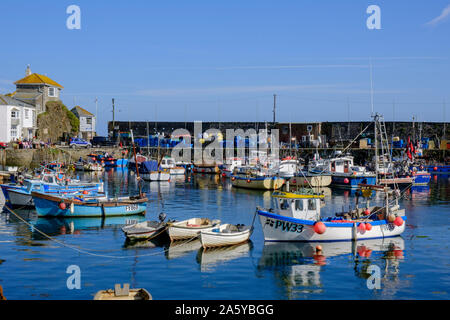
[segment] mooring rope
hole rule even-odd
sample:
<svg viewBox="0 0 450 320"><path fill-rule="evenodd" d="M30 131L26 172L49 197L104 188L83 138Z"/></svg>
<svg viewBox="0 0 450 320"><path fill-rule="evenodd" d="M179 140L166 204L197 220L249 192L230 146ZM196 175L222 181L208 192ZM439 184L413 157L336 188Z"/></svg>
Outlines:
<svg viewBox="0 0 450 320"><path fill-rule="evenodd" d="M15 211L5 205L5 208L17 218L22 222L29 226L31 228L50 240L62 246L73 250L78 252L82 254L99 257L106 258L121 259L142 257L149 256L155 256L161 254L165 254L171 248L165 249L161 252L158 252L140 255L116 256L108 255L93 253L86 249L65 243L56 239L42 231L37 228L18 215ZM198 235L185 241L177 242L180 244L185 244L190 242L198 238ZM158 235L165 231L167 227L161 231ZM157 236L157 235L148 239L150 240Z"/></svg>

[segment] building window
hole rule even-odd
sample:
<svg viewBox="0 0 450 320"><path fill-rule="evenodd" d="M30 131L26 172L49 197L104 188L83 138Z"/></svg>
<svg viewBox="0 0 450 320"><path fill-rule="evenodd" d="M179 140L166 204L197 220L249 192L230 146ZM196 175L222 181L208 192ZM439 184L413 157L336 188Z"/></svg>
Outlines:
<svg viewBox="0 0 450 320"><path fill-rule="evenodd" d="M24 110L25 115L25 119L28 120L29 120L29 110L27 109Z"/></svg>
<svg viewBox="0 0 450 320"><path fill-rule="evenodd" d="M12 126L11 128L10 135L11 133L11 138L16 138L18 133L17 128L17 126Z"/></svg>
<svg viewBox="0 0 450 320"><path fill-rule="evenodd" d="M51 97L56 97L56 91L54 87L49 87L48 92L48 96Z"/></svg>
<svg viewBox="0 0 450 320"><path fill-rule="evenodd" d="M14 119L18 119L19 117L19 111L17 110L12 110L11 113L11 118Z"/></svg>
<svg viewBox="0 0 450 320"><path fill-rule="evenodd" d="M86 117L86 124L87 124L91 125L92 123L92 118L88 117L87 119Z"/></svg>

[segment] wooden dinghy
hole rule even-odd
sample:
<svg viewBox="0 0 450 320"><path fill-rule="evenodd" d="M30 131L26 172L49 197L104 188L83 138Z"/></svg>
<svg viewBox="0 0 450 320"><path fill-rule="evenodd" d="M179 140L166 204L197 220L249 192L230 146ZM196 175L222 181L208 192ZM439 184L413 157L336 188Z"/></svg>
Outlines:
<svg viewBox="0 0 450 320"><path fill-rule="evenodd" d="M96 293L93 300L152 300L152 296L147 290L142 288L138 289L130 289L129 284L125 284L122 289L119 284L116 284L114 289L101 290Z"/></svg>
<svg viewBox="0 0 450 320"><path fill-rule="evenodd" d="M165 213L161 213L158 217L159 221L146 221L132 224L124 226L122 230L127 238L127 239L132 240L145 240L158 237L164 233L166 229L166 224L164 221L166 217Z"/></svg>
<svg viewBox="0 0 450 320"><path fill-rule="evenodd" d="M200 236L200 240L204 249L209 248L215 247L230 246L242 243L248 241L252 233L253 229L252 227L239 224L238 225L228 224L223 224L218 227L207 231L201 231Z"/></svg>
<svg viewBox="0 0 450 320"><path fill-rule="evenodd" d="M168 233L171 241L187 239L191 239L195 237L199 236L201 231L208 231L216 227L220 224L221 220L212 220L212 221L208 218L193 218L177 222L172 222L168 223Z"/></svg>

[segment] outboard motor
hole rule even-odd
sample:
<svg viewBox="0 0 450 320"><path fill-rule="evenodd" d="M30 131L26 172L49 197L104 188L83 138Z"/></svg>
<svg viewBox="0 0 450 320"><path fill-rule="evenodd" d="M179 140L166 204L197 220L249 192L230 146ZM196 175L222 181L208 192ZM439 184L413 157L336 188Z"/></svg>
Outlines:
<svg viewBox="0 0 450 320"><path fill-rule="evenodd" d="M166 219L167 215L165 213L161 212L158 216L158 218L160 221L161 222L162 222Z"/></svg>

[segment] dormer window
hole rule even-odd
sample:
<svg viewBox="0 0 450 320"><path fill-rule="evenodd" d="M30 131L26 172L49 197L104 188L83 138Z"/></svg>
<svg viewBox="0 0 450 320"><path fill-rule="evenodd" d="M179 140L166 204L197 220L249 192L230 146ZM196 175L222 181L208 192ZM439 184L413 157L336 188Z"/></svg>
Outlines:
<svg viewBox="0 0 450 320"><path fill-rule="evenodd" d="M11 118L14 119L18 119L19 117L19 111L13 110L11 112Z"/></svg>
<svg viewBox="0 0 450 320"><path fill-rule="evenodd" d="M54 87L49 87L48 92L48 96L51 97L56 97L56 91Z"/></svg>

